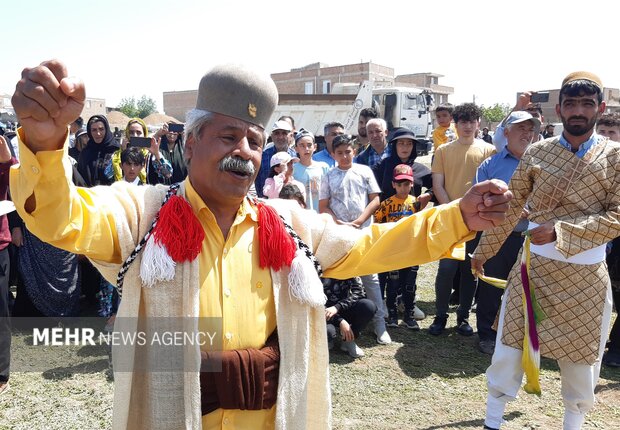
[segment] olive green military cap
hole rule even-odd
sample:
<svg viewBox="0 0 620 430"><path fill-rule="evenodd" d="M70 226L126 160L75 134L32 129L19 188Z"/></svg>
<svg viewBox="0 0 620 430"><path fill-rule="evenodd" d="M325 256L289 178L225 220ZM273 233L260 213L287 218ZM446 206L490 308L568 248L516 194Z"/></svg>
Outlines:
<svg viewBox="0 0 620 430"><path fill-rule="evenodd" d="M229 64L214 67L202 77L199 87L196 109L205 110L239 119L255 125L265 129L270 118L278 103L278 92L275 84L269 76L261 74L244 66Z"/></svg>

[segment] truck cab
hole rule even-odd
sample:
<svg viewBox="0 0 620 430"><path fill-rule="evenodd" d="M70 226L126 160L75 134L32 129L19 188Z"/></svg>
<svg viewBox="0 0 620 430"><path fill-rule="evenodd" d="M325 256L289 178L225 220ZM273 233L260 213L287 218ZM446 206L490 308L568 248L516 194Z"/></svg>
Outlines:
<svg viewBox="0 0 620 430"><path fill-rule="evenodd" d="M413 132L420 144L417 149L419 154L426 154L431 146L430 138L432 131L432 121L430 112L430 108L432 103L432 98L429 93L419 89L407 87L388 87L386 88L377 88L372 90L372 105L377 109L380 116L386 120L389 130L398 127L405 127L409 129Z"/></svg>
<svg viewBox="0 0 620 430"><path fill-rule="evenodd" d="M432 96L427 90L411 87L377 87L372 81L365 81L360 85L335 85L332 94L280 94L279 103L270 121L272 125L281 115L290 115L295 119L297 128L303 128L312 132L317 136L322 136L324 124L335 121L342 123L347 133L357 135L358 114L362 109L372 107L376 109L381 118L385 119L389 130L399 127L407 127L414 133L419 143L417 147L418 154L426 155L431 147L432 120L430 109L432 102Z"/></svg>

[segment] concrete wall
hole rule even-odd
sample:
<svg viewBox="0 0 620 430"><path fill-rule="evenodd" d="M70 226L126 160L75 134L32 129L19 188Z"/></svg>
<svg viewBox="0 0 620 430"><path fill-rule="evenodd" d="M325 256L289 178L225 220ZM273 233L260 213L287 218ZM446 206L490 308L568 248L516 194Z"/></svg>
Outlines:
<svg viewBox="0 0 620 430"><path fill-rule="evenodd" d="M91 98L87 97L85 101L84 107L80 115L84 120L85 125L91 116L96 115L106 115L106 104L105 99L101 98Z"/></svg>
<svg viewBox="0 0 620 430"><path fill-rule="evenodd" d="M187 112L196 106L198 91L196 90L189 90L185 91L163 92L163 109L165 114L172 116L183 122L185 121L185 116Z"/></svg>

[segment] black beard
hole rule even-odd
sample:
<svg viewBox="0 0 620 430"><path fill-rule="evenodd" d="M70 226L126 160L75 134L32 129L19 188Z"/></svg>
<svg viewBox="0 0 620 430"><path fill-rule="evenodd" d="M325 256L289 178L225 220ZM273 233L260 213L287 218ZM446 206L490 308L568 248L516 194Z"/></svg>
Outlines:
<svg viewBox="0 0 620 430"><path fill-rule="evenodd" d="M596 116L588 121L585 117L587 122L583 125L579 124L569 124L569 120L574 119L574 117L568 118L561 117L562 122L564 126L564 130L566 130L568 134L578 137L578 136L582 136L590 132L594 128L596 123L597 118Z"/></svg>

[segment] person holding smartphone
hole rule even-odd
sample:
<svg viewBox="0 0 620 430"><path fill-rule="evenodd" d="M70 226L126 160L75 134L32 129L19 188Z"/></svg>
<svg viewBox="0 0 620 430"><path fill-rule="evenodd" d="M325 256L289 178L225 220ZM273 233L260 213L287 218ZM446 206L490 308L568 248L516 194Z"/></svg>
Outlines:
<svg viewBox="0 0 620 430"><path fill-rule="evenodd" d="M541 101L544 101L544 97L540 98L540 94L546 94L548 101L549 93L538 93L530 91L526 91L521 93L516 104L513 108L497 127L493 136L492 141L498 153L502 151L507 146L507 139L504 132L505 125L511 113L515 111L526 111L536 118L544 125L544 118L540 104ZM539 133L535 138L534 141L542 140L543 136Z"/></svg>
<svg viewBox="0 0 620 430"><path fill-rule="evenodd" d="M168 177L164 178L158 175L153 171L149 172L148 179L148 183L153 184L162 183L167 185L183 181L187 175L187 166L184 157L184 145L183 140L184 124L177 124L171 122L163 124L162 128L156 132L154 137L160 141L159 150L163 157L170 162L172 169L172 175Z"/></svg>
<svg viewBox="0 0 620 430"><path fill-rule="evenodd" d="M133 118L129 120L125 130L125 135L121 143L121 147L112 155L112 160L106 169L106 175L116 181L120 181L123 177L121 154L124 150L132 146L141 148L143 154L145 158L146 162L139 174L139 181L145 184L150 172L155 176L164 180L171 177L173 173L173 168L171 164L160 152L160 148L159 141L155 138L148 138L148 128L142 119L138 118Z"/></svg>

